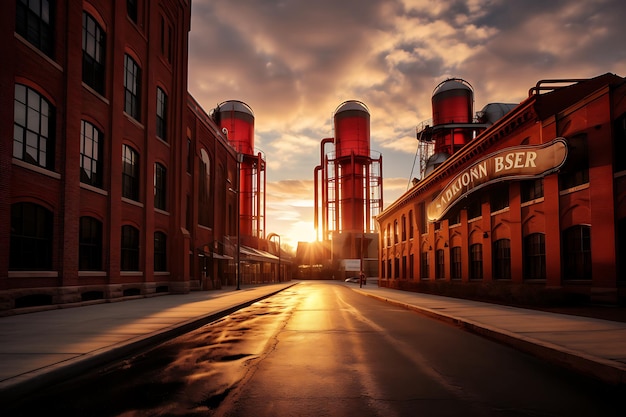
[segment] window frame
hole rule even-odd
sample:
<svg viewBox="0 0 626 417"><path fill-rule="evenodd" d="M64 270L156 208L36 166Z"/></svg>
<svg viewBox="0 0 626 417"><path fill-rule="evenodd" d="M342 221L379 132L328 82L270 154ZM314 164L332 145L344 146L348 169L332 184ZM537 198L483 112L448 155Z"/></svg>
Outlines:
<svg viewBox="0 0 626 417"><path fill-rule="evenodd" d="M104 176L103 169L104 164L103 157L103 133L92 123L83 119L81 123L80 158L80 182L102 189ZM91 132L91 137L86 134L89 129ZM88 161L89 169L85 168ZM91 149L90 153L87 149Z"/></svg>
<svg viewBox="0 0 626 417"><path fill-rule="evenodd" d="M16 26L15 31L23 38L53 60L55 56L55 41L54 37L55 29L55 0L36 0L39 5L39 10L33 10L36 3L34 0L17 0L16 5Z"/></svg>
<svg viewBox="0 0 626 417"><path fill-rule="evenodd" d="M48 271L53 269L53 213L41 205L30 202L19 202L11 205L11 224L9 258L9 270L28 271Z"/></svg>
<svg viewBox="0 0 626 417"><path fill-rule="evenodd" d="M122 196L135 201L140 201L140 177L139 179L140 171L140 160L139 153L131 146L127 144L122 144Z"/></svg>
<svg viewBox="0 0 626 417"><path fill-rule="evenodd" d="M141 107L142 73L141 67L139 65L129 54L125 54L124 65L124 89L125 93L124 112L137 121L141 123Z"/></svg>
<svg viewBox="0 0 626 417"><path fill-rule="evenodd" d="M102 270L102 258L103 242L102 240L103 234L102 222L95 218L90 216L81 216L79 222L79 271L89 271Z"/></svg>
<svg viewBox="0 0 626 417"><path fill-rule="evenodd" d="M14 90L14 123L12 156L27 163L50 170L54 170L55 160L55 130L56 109L47 99L36 90L24 84L16 83ZM35 157L30 151L35 149ZM23 89L23 95L17 91ZM35 138L36 146L32 145ZM32 101L38 101L35 105Z"/></svg>
<svg viewBox="0 0 626 417"><path fill-rule="evenodd" d="M570 227L562 231L562 267L563 280L592 280L591 236L591 225L579 224Z"/></svg>
<svg viewBox="0 0 626 417"><path fill-rule="evenodd" d="M157 86L156 101L156 136L167 143L168 137L167 132L168 122L168 97L164 90Z"/></svg>
<svg viewBox="0 0 626 417"><path fill-rule="evenodd" d="M167 168L163 164L156 162L154 165L154 207L161 210L167 210Z"/></svg>
<svg viewBox="0 0 626 417"><path fill-rule="evenodd" d="M120 271L139 271L139 248L140 244L139 239L139 229L138 229L131 225L123 225L121 230L120 259Z"/></svg>
<svg viewBox="0 0 626 417"><path fill-rule="evenodd" d="M154 234L154 263L153 267L155 272L167 272L167 236L164 232L160 231L156 231Z"/></svg>
<svg viewBox="0 0 626 417"><path fill-rule="evenodd" d="M546 279L546 263L545 240L545 234L541 233L533 233L523 237L523 252L524 266L523 271L524 275L524 279Z"/></svg>
<svg viewBox="0 0 626 417"><path fill-rule="evenodd" d="M483 248L481 243L474 243L469 246L469 279L474 280L479 280L483 279Z"/></svg>
<svg viewBox="0 0 626 417"><path fill-rule="evenodd" d="M106 79L106 33L97 20L92 15L83 10L82 48L82 81L94 90L101 95L105 95Z"/></svg>
<svg viewBox="0 0 626 417"><path fill-rule="evenodd" d="M501 280L511 280L511 244L510 239L503 238L494 241L492 244L493 270L494 278Z"/></svg>

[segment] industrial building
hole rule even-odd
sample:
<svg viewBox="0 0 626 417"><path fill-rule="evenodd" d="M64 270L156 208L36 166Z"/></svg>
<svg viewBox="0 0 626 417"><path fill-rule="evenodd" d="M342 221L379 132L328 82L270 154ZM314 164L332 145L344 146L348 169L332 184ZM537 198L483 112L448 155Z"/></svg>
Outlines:
<svg viewBox="0 0 626 417"><path fill-rule="evenodd" d="M290 279L290 264L279 249L281 239L267 239L265 228L265 158L254 146L254 116L250 107L238 101L226 102L207 113L187 91L188 41L191 7L189 0L80 2L44 0L5 2L0 20L0 51L6 59L0 70L0 172L0 315L70 304L77 305L251 283L271 282Z"/></svg>
<svg viewBox="0 0 626 417"><path fill-rule="evenodd" d="M491 103L475 114L472 86L462 79L448 79L436 87L432 97L433 119L419 125L416 132L420 154L421 175L405 193L376 217L380 228L379 285L398 289L501 301L540 304L576 301L612 303L623 302L626 296L626 165L623 157L626 144L626 80L612 73L589 79L542 80L530 89L528 97L518 105Z"/></svg>
<svg viewBox="0 0 626 417"><path fill-rule="evenodd" d="M312 243L300 242L296 257L301 265L308 269L306 273L301 273L299 277L308 278L334 277L338 279L362 273L374 277L378 275L378 234L374 218L381 210L383 205L382 192L382 154L370 149L370 111L364 103L354 100L349 100L341 104L335 109L333 117L334 137L322 139L320 146L320 164L314 168L314 227L321 235L321 240ZM319 265L325 274L312 274L312 265Z"/></svg>

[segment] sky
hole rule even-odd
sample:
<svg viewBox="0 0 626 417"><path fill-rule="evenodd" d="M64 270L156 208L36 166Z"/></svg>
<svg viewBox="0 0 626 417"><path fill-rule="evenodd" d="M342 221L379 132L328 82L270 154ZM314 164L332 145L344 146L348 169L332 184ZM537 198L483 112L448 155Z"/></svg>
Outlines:
<svg viewBox="0 0 626 417"><path fill-rule="evenodd" d="M417 147L415 127L432 117L431 96L438 84L449 78L463 78L474 88L474 113L490 103L519 103L527 97L529 89L542 79L585 78L611 73L626 77L626 2L621 0L244 0L192 0L191 31L189 35L189 69L188 90L207 112L226 100L240 100L249 105L255 113L255 148L264 153L266 160L266 234L275 233L281 236L281 243L296 248L298 241L314 241L314 168L320 164L320 141L333 135L333 114L337 107L348 99L365 103L370 112L370 147L383 155L383 198L385 208L406 191L411 178L419 175L414 164Z"/></svg>

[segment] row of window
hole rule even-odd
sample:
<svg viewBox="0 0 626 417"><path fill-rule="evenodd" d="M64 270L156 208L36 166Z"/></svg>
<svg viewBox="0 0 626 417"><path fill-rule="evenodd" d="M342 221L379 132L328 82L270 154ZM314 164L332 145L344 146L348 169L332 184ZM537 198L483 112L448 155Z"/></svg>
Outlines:
<svg viewBox="0 0 626 417"><path fill-rule="evenodd" d="M11 206L11 228L9 270L51 270L53 266L52 260L53 236L53 213L38 204L30 203L16 203ZM80 218L79 237L79 271L98 271L103 270L103 231L102 222L92 217L84 216ZM131 225L123 225L121 231L121 245L120 270L125 271L139 271L140 247L139 230ZM157 230L154 234L154 271L167 271L167 235Z"/></svg>
<svg viewBox="0 0 626 417"><path fill-rule="evenodd" d="M55 110L51 103L33 89L18 85L15 92L15 140L14 155L30 163L49 169L54 169ZM105 95L106 60L106 34L94 17L87 12L83 12L82 45L82 81L101 95ZM16 32L45 53L51 55L53 28L54 2L49 0L17 0ZM141 121L142 72L140 67L130 55L126 54L124 58L124 112L137 121ZM156 135L164 141L168 141L168 96L162 88L156 87ZM162 30L169 34L162 34L162 42L167 38L171 44L171 26L162 18ZM137 2L128 1L129 16L136 15ZM171 45L166 46L162 44L162 50L171 58Z"/></svg>
<svg viewBox="0 0 626 417"><path fill-rule="evenodd" d="M54 109L49 102L34 90L22 84L15 84L13 157L35 165L50 169L54 169ZM104 135L98 128L88 121L82 120L81 125L80 158L80 181L99 188L103 187L103 155ZM127 198L139 201L139 155L137 151L125 143L122 150L123 171L122 176L122 195ZM154 207L166 210L166 169L161 163L155 163L154 180Z"/></svg>
<svg viewBox="0 0 626 417"><path fill-rule="evenodd" d="M564 279L591 279L591 227L587 225L578 225L569 228L562 232L562 249L563 275ZM523 241L523 275L525 279L546 279L546 266L545 235L541 233L534 233L525 237ZM511 279L511 252L509 239L500 239L492 243L492 266L494 279ZM409 263L407 271L407 256L402 256L402 263L400 267L400 258L394 258L394 266L392 270L392 259L383 260L381 266L382 278L414 277L414 255L410 254L408 258ZM483 279L483 247L481 243L470 245L468 249L469 273L469 279ZM462 279L462 250L460 246L450 247L450 279L457 280ZM438 249L434 251L435 259L435 279L445 279L445 254L444 249ZM430 279L430 259L431 251L425 250L421 252L420 279Z"/></svg>
<svg viewBox="0 0 626 417"><path fill-rule="evenodd" d="M492 213L505 209L509 207L509 185L505 183L491 188L488 194L489 196L490 209ZM532 201L544 197L544 191L543 178L520 182L521 203ZM391 225L388 223L385 233L384 241L387 247L407 240L407 218L404 214L399 221L395 219L393 227L393 242L392 240ZM567 189L589 182L587 166L572 172L565 172L559 176L561 189ZM482 216L482 208L480 195L469 196L464 208L467 212L467 219L471 220ZM426 215L425 204L421 203L421 210L420 223L417 228L425 232L429 224ZM460 208L449 212L446 217L451 225L460 223ZM411 240L414 235L413 211L411 210L408 217L408 235ZM440 222L434 222L435 231L440 228ZM399 232L401 227L401 241Z"/></svg>

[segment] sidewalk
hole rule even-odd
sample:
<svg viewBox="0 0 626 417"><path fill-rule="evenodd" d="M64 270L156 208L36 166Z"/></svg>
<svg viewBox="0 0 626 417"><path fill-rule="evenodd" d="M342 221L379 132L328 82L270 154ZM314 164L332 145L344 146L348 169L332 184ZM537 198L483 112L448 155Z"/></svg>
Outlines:
<svg viewBox="0 0 626 417"><path fill-rule="evenodd" d="M0 402L14 395L23 395L68 376L122 357L137 349L161 342L201 326L276 293L299 282L292 282L246 287L238 291L233 288L180 295L170 295L74 308L66 308L0 318ZM371 283L361 288L357 284L334 281L338 285L345 285L354 291L444 320L468 330L502 342L570 369L581 372L612 384L626 384L626 323L524 309L474 301L380 288Z"/></svg>
<svg viewBox="0 0 626 417"><path fill-rule="evenodd" d="M0 402L15 395L23 395L68 376L121 357L140 348L161 342L199 327L283 290L297 282L251 286L247 285L239 291L231 287L222 290L193 292L179 295L166 295L126 301L71 308L64 308L12 316L0 317Z"/></svg>
<svg viewBox="0 0 626 417"><path fill-rule="evenodd" d="M569 369L592 376L610 384L626 384L626 323L578 316L554 313L420 293L408 292L379 287L373 282L360 288L357 284L350 284L354 291L452 323L472 332L491 338Z"/></svg>

